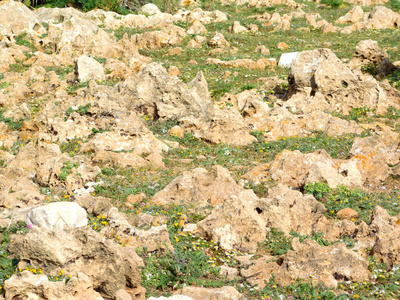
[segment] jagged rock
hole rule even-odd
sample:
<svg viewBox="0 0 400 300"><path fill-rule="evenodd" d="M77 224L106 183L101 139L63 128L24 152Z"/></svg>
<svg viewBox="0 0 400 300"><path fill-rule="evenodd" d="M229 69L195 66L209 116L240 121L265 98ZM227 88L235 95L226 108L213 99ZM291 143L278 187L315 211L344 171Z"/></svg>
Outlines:
<svg viewBox="0 0 400 300"><path fill-rule="evenodd" d="M372 220L369 226L369 235L372 236L375 241L372 248L372 253L378 261L386 263L390 268L400 263L400 242L399 238L400 233L400 229L399 225L400 221L400 215L392 217L388 214L386 210L379 206L376 206L372 213L371 220Z"/></svg>
<svg viewBox="0 0 400 300"><path fill-rule="evenodd" d="M215 32L211 38L208 43L209 46L215 48L229 48L230 46L230 44L220 32Z"/></svg>
<svg viewBox="0 0 400 300"><path fill-rule="evenodd" d="M290 72L288 79L289 83L289 97L297 93L305 94L305 97L313 96L317 93L321 93L329 104L330 111L338 111L348 115L351 108L362 107L366 106L376 110L379 114L386 112L387 108L393 104L389 102L384 92L375 79L370 76L357 75L342 63L330 49L317 49L316 50L300 52L291 65Z"/></svg>
<svg viewBox="0 0 400 300"><path fill-rule="evenodd" d="M377 64L389 56L385 51L381 50L376 41L370 40L364 40L359 42L356 46L356 50L351 61L349 62L348 66L351 68L357 68L365 65L372 64Z"/></svg>
<svg viewBox="0 0 400 300"><path fill-rule="evenodd" d="M198 35L205 34L207 33L207 29L205 27L199 20L195 20L190 26L187 30L187 33L190 34L194 34Z"/></svg>
<svg viewBox="0 0 400 300"><path fill-rule="evenodd" d="M233 145L246 145L256 140L256 138L250 134L245 122L240 114L236 109L228 108L223 110L217 109L215 111L209 122L205 122L201 120L195 119L193 117L189 118L182 118L180 121L180 125L188 131L192 131L194 137L208 141L215 144L222 143Z"/></svg>
<svg viewBox="0 0 400 300"><path fill-rule="evenodd" d="M91 80L104 80L105 78L104 70L101 64L94 59L85 55L83 55L75 60L75 75L77 79L81 82L85 82Z"/></svg>
<svg viewBox="0 0 400 300"><path fill-rule="evenodd" d="M73 300L87 299L88 300L103 300L104 298L97 292L93 290L93 287L88 276L83 273L79 273L70 279L66 285L63 281L56 282L50 281L46 275L35 275L25 269L22 273L15 274L9 279L4 282L5 299L9 300L16 299L22 299L26 297L30 299L45 299L54 300L58 299Z"/></svg>
<svg viewBox="0 0 400 300"><path fill-rule="evenodd" d="M304 195L298 191L293 190L279 183L278 186L270 190L267 198L260 199L256 210L259 215L264 221L266 226L276 228L288 235L292 230L302 235L308 235L312 234L314 226L323 218L326 209L323 204L319 203L312 195Z"/></svg>
<svg viewBox="0 0 400 300"><path fill-rule="evenodd" d="M23 33L28 32L38 35L45 33L45 29L40 23L33 12L26 7L23 3L17 1L8 0L0 2L0 35L10 37L15 37Z"/></svg>
<svg viewBox="0 0 400 300"><path fill-rule="evenodd" d="M356 23L362 20L363 18L364 13L361 7L362 6L354 6L347 14L339 18L335 23L340 24L352 23Z"/></svg>
<svg viewBox="0 0 400 300"><path fill-rule="evenodd" d="M201 168L197 168L189 172L183 172L183 174L172 181L161 191L155 194L151 202L158 205L162 205L176 203L191 203L197 206L217 205L223 203L226 199L232 195L237 194L241 191L240 187L231 176L228 170L216 164L209 172L205 169Z"/></svg>
<svg viewBox="0 0 400 300"><path fill-rule="evenodd" d="M183 43L183 39L187 36L186 32L181 27L173 25L169 25L160 31L149 31L144 33L132 35L131 40L134 45L139 48L147 49L152 50L157 50L163 48L161 47L170 46Z"/></svg>
<svg viewBox="0 0 400 300"><path fill-rule="evenodd" d="M187 296L181 295L173 295L175 296L165 297L151 297L147 299L149 300L193 300L193 298Z"/></svg>
<svg viewBox="0 0 400 300"><path fill-rule="evenodd" d="M257 244L266 239L266 230L265 223L259 214L254 211L259 200L252 190L246 190L241 192L237 195L233 195L224 201L222 205L215 208L211 214L205 219L197 224L200 231L205 233L209 237L219 244L224 249L230 251L234 249L239 249L243 251L255 251Z"/></svg>
<svg viewBox="0 0 400 300"><path fill-rule="evenodd" d="M199 72L195 78L189 83L189 87L176 77L171 77L163 67L153 62L147 66L140 72L119 86L121 93L128 95L131 100L131 105L138 111L145 115L150 115L152 119L171 120L190 115L203 118L209 115L211 107L211 100L208 89L207 83L202 72Z"/></svg>
<svg viewBox="0 0 400 300"><path fill-rule="evenodd" d="M236 34L239 33L248 31L246 27L242 26L239 21L234 21L233 25L229 27L229 30L234 33Z"/></svg>
<svg viewBox="0 0 400 300"><path fill-rule="evenodd" d="M373 10L369 13L365 14L363 19L366 28L374 29L378 29L395 28L399 26L400 22L400 13L395 12L390 9L383 6L375 6Z"/></svg>
<svg viewBox="0 0 400 300"><path fill-rule="evenodd" d="M22 245L20 245L18 253L22 261L29 262L33 268L40 268L47 274L57 275L62 269L66 274L75 275L81 272L87 275L91 279L94 289L109 298L115 296L115 292L126 287L137 288L140 286L140 279L137 259L135 256L135 251L131 248L123 248L116 244L110 240L106 240L98 233L93 231L90 227L86 226L68 232L60 231L55 235L49 231L41 229L40 231L33 229L24 237Z"/></svg>
<svg viewBox="0 0 400 300"><path fill-rule="evenodd" d="M241 299L242 295L233 287L229 286L225 286L221 288L210 288L198 287L186 286L179 290L174 294L179 295L184 295L189 297L195 300L212 300L216 299L221 300L237 300Z"/></svg>
<svg viewBox="0 0 400 300"><path fill-rule="evenodd" d="M36 208L29 212L26 218L25 223L32 226L36 226L40 228L57 231L65 229L69 229L86 226L88 224L86 211L76 203L66 202L55 202Z"/></svg>
<svg viewBox="0 0 400 300"><path fill-rule="evenodd" d="M368 262L357 253L347 248L344 243L335 244L326 247L322 247L313 240L307 239L301 244L297 237L292 243L293 250L289 250L287 254L283 256L283 262L279 270L276 274L277 279L286 284L290 284L292 280L301 279L309 282L314 281L325 284L328 287L336 287L338 282L350 280L356 282L360 282L369 279L370 273L368 270Z"/></svg>
<svg viewBox="0 0 400 300"><path fill-rule="evenodd" d="M353 186L359 186L363 184L362 175L355 162L343 162L339 164L331 158L329 154L323 150L318 151L314 153L303 154L297 150L293 151L284 150L276 156L274 160L270 163L260 165L255 167L244 175L245 178L256 183L265 182L270 179L284 184L288 184L294 187L302 187L308 183L317 182L323 182L335 189L338 185Z"/></svg>
<svg viewBox="0 0 400 300"><path fill-rule="evenodd" d="M264 256L256 260L251 261L249 266L247 269L243 268L240 273L243 277L247 278L246 281L252 285L257 285L257 289L263 289L265 286L265 281L269 282L272 274L276 273L279 269L279 265L275 262L276 258L272 256Z"/></svg>
<svg viewBox="0 0 400 300"><path fill-rule="evenodd" d="M261 46L257 46L255 49L255 52L260 53L264 55L270 55L270 50L263 45L259 45Z"/></svg>

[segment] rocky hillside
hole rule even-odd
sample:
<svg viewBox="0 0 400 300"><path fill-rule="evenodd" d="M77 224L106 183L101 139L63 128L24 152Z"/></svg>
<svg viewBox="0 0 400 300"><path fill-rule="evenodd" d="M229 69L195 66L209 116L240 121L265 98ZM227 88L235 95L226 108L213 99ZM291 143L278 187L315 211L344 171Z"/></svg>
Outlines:
<svg viewBox="0 0 400 300"><path fill-rule="evenodd" d="M342 1L264 0L182 1L173 14L161 12L155 4L145 4L137 14L122 15L98 9L84 13L71 7L29 9L20 2L0 1L0 204L0 298L10 300L33 299L97 300L170 299L395 299L400 298L400 149L400 54L398 50L400 14L395 12L398 2L379 0Z"/></svg>

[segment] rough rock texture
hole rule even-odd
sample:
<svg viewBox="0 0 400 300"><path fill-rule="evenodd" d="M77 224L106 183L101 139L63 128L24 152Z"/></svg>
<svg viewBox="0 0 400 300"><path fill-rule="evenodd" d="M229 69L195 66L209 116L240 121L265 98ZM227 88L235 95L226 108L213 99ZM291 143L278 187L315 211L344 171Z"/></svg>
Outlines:
<svg viewBox="0 0 400 300"><path fill-rule="evenodd" d="M291 96L297 93L301 93L304 97L316 95L319 92L328 103L329 111L338 111L347 115L352 108L362 107L366 106L377 110L377 114L386 112L387 108L394 104L389 102L383 90L379 85L376 80L369 76L358 75L354 73L340 61L332 51L328 49L319 49L315 50L300 52L291 65L289 77L289 95Z"/></svg>
<svg viewBox="0 0 400 300"><path fill-rule="evenodd" d="M33 209L27 216L25 222L26 224L50 230L56 230L70 229L80 227L87 226L87 214L85 210L76 203L64 202L55 202L50 204Z"/></svg>
<svg viewBox="0 0 400 300"><path fill-rule="evenodd" d="M255 210L258 199L256 195L251 190L241 191L238 195L233 195L224 201L222 205L217 207L207 218L197 224L200 230L210 237L224 249L229 251L233 249L240 249L246 251L254 251L258 243L265 240L266 234L265 224L263 220Z"/></svg>
<svg viewBox="0 0 400 300"><path fill-rule="evenodd" d="M281 183L290 185L294 187L302 187L308 183L317 182L322 182L327 183L330 187L335 188L339 185L350 186L360 186L363 182L361 173L354 161L346 162L346 161L339 163L331 158L327 152L323 150L307 154L302 154L299 150L292 151L284 150L276 156L274 160L270 163L257 166L252 169L244 175L245 178L256 183L264 182L270 179Z"/></svg>
<svg viewBox="0 0 400 300"><path fill-rule="evenodd" d="M85 82L91 80L104 80L105 78L104 70L101 64L94 59L85 55L83 55L75 60L75 74L77 79L81 82Z"/></svg>
<svg viewBox="0 0 400 300"><path fill-rule="evenodd" d="M24 270L23 272L14 275L4 283L5 295L5 299L9 300L22 299L45 299L54 300L58 299L73 300L79 300L83 299L90 300L103 300L104 298L97 292L93 290L93 287L88 276L83 273L79 273L70 279L66 285L64 282L57 282L49 281L46 275L35 275L28 271Z"/></svg>
<svg viewBox="0 0 400 300"><path fill-rule="evenodd" d="M189 297L195 300L212 300L216 299L221 300L240 300L242 295L233 287L227 286L220 288L210 288L194 287L188 286L184 287L176 292L176 295L184 295Z"/></svg>
<svg viewBox="0 0 400 300"><path fill-rule="evenodd" d="M189 172L185 172L180 176L176 178L171 182L161 191L156 194L152 199L152 203L159 205L162 205L176 203L191 203L197 206L217 205L223 203L229 196L237 194L242 190L231 176L228 170L216 164L209 172L205 169L201 168L197 168Z"/></svg>
<svg viewBox="0 0 400 300"><path fill-rule="evenodd" d="M298 191L293 190L284 185L278 184L278 186L270 190L267 198L260 199L256 211L263 220L266 226L276 228L288 235L292 230L302 235L308 235L312 234L314 226L323 218L326 209L323 204L319 203L312 195L304 195Z"/></svg>
<svg viewBox="0 0 400 300"><path fill-rule="evenodd" d="M215 109L210 121L206 122L193 118L181 118L181 126L185 128L186 131L191 131L194 137L205 140L214 144L223 143L231 145L246 145L256 140L256 138L250 134L247 125L238 111L229 107L228 109Z"/></svg>
<svg viewBox="0 0 400 300"><path fill-rule="evenodd" d="M190 89L175 76L170 77L164 68L157 64L153 63L148 65L145 69L119 86L120 91L129 95L132 107L144 115L150 115L152 119L170 120L179 118L190 115L203 118L209 115L211 107L210 96L208 90L208 85L201 71L189 84Z"/></svg>
<svg viewBox="0 0 400 300"><path fill-rule="evenodd" d="M41 268L45 273L56 275L62 270L67 274L75 275L82 271L89 277L93 284L93 288L108 297L113 297L116 291L127 286L131 288L138 288L140 285L140 279L138 265L133 248L131 253L128 248L122 248L110 240L106 240L98 233L87 227L82 227L69 232L59 231L57 235L45 230L33 230L26 235L19 250L19 254L22 261L30 262L31 266L35 268Z"/></svg>

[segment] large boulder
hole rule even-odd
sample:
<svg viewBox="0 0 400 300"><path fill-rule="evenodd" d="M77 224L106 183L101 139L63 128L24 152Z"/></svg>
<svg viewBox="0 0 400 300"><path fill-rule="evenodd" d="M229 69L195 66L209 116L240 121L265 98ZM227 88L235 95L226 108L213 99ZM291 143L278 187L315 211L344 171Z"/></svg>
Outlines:
<svg viewBox="0 0 400 300"><path fill-rule="evenodd" d="M314 50L300 52L291 65L289 77L289 98L299 92L304 98L315 95L318 93L322 95L329 106L329 111L338 111L347 115L352 108L365 107L376 109L376 113L385 113L388 107L395 104L389 102L383 90L375 79L370 76L364 76L360 74L353 73L348 67L344 65L330 49L318 49Z"/></svg>
<svg viewBox="0 0 400 300"><path fill-rule="evenodd" d="M84 273L90 278L94 289L109 298L114 297L117 291L126 287L137 289L140 287L140 278L138 266L138 258L134 249L129 247L123 248L113 242L114 241L104 239L100 234L94 231L90 227L86 226L81 228L77 228L71 231L60 231L55 235L53 232L41 229L39 230L32 229L24 238L22 244L18 246L18 254L23 262L29 262L32 268L42 269L44 273L51 275L57 275L62 270L67 274L76 275L80 272Z"/></svg>
<svg viewBox="0 0 400 300"><path fill-rule="evenodd" d="M189 172L185 172L180 176L176 178L171 182L161 191L156 194L152 199L152 203L159 205L178 203L190 203L196 206L216 205L222 203L232 195L237 194L241 191L240 187L231 176L228 170L218 165L216 165L209 171L203 168L197 168Z"/></svg>
<svg viewBox="0 0 400 300"><path fill-rule="evenodd" d="M102 300L104 299L100 294L94 290L89 278L83 273L79 273L70 279L66 285L65 282L61 281L54 282L49 280L46 275L33 274L25 269L22 273L15 274L9 279L4 282L5 298L7 300L24 299L42 299L55 300L59 299L70 300Z"/></svg>
<svg viewBox="0 0 400 300"><path fill-rule="evenodd" d="M3 36L14 37L26 32L31 32L37 35L45 33L45 30L36 17L34 13L26 7L23 3L16 1L9 0L5 0L0 2L0 35Z"/></svg>
<svg viewBox="0 0 400 300"><path fill-rule="evenodd" d="M152 119L171 120L190 115L197 117L205 117L209 115L211 107L211 98L208 91L208 86L201 71L189 84L190 89L181 80L174 76L169 76L166 70L160 65L155 63L151 63L140 72L133 77L128 79L123 83L118 86L121 93L126 95L130 100L131 108L144 115L149 115Z"/></svg>
<svg viewBox="0 0 400 300"><path fill-rule="evenodd" d="M218 243L224 249L230 251L234 249L245 251L255 251L259 242L265 240L267 232L264 221L256 211L257 203L259 200L252 190L246 190L241 192L237 195L233 195L224 201L224 203L216 208L207 218L197 224L200 231Z"/></svg>

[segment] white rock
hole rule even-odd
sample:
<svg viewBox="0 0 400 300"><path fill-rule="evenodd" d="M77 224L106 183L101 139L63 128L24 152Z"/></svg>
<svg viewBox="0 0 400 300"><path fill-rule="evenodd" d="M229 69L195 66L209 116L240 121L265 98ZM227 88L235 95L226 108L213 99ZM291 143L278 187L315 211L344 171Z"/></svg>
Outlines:
<svg viewBox="0 0 400 300"><path fill-rule="evenodd" d="M280 67L290 67L293 61L297 56L299 52L291 52L289 53L285 53L281 55L278 65Z"/></svg>
<svg viewBox="0 0 400 300"><path fill-rule="evenodd" d="M141 12L142 12L150 16L153 15L160 14L161 12L158 7L155 4L149 3L141 7Z"/></svg>
<svg viewBox="0 0 400 300"><path fill-rule="evenodd" d="M105 79L105 75L104 70L102 65L94 59L85 55L81 56L75 60L75 75L78 79L81 82L85 82L93 79L94 80L103 80Z"/></svg>
<svg viewBox="0 0 400 300"><path fill-rule="evenodd" d="M33 209L32 211L28 213L25 219L25 223L29 226L36 226L41 228L45 228L51 230L60 230L78 227L82 227L87 225L87 211L77 204L72 202L55 202L47 205L38 207Z"/></svg>

